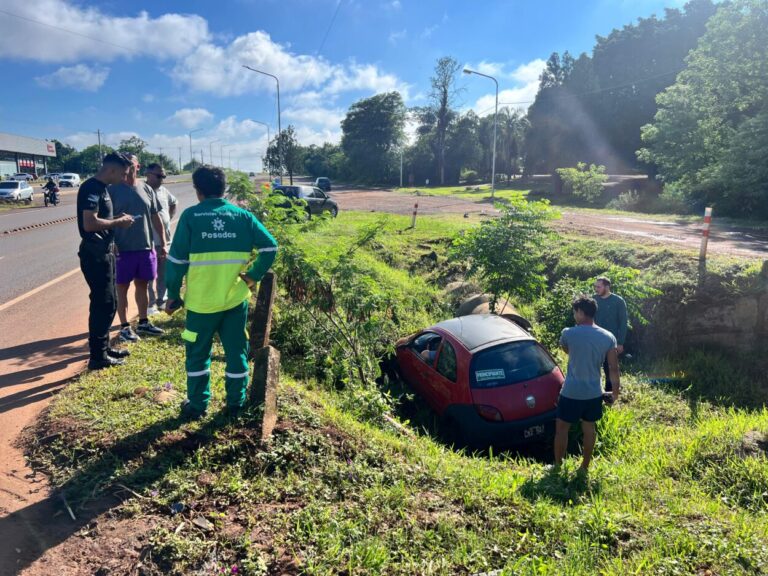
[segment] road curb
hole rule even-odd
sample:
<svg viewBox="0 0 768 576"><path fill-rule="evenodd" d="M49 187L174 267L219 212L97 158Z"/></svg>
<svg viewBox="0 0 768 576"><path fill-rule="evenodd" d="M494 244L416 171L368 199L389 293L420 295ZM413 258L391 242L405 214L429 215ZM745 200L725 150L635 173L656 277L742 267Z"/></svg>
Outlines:
<svg viewBox="0 0 768 576"><path fill-rule="evenodd" d="M7 235L43 227L51 225L72 222L77 220L77 216L70 216L72 217L63 218L45 222L23 226L3 231L2 234Z"/></svg>

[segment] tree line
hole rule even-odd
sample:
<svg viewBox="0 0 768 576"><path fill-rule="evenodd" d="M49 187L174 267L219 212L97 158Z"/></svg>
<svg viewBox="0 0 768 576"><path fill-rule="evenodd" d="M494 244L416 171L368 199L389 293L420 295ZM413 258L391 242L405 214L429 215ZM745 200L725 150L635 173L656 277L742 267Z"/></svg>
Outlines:
<svg viewBox="0 0 768 576"><path fill-rule="evenodd" d="M552 53L540 78L538 93L527 112L503 106L498 111L497 182L537 174L558 175L558 169L595 165L592 177L601 173L644 173L663 184L665 196L679 199L678 206L693 208L707 203L723 214L768 216L768 166L763 160L768 153L768 3L764 0L733 0L716 4L711 0L692 0L680 9L666 9L663 18L642 18L604 37L598 36L591 54ZM462 111L462 89L457 80L461 70L459 62L447 56L436 61L427 105L408 109L397 91L354 102L342 123L341 143L301 146L291 131L287 171L379 184L398 184L402 163L405 185L451 185L490 180L493 136L493 113L480 116L472 111ZM270 148L264 162L275 168L279 163L278 145ZM408 120L416 124L415 140L407 144L404 131Z"/></svg>
<svg viewBox="0 0 768 576"><path fill-rule="evenodd" d="M54 139L53 142L56 148L56 157L48 159L48 167L49 173L63 173L68 172L87 175L96 173L101 165L101 158L108 153L115 151L135 154L139 159L142 169L152 163L160 163L168 173L179 173L178 163L165 154L157 154L149 151L147 142L136 136L121 140L116 149L110 146L94 144L78 151L74 147ZM197 167L200 163L194 160L183 168L186 170Z"/></svg>

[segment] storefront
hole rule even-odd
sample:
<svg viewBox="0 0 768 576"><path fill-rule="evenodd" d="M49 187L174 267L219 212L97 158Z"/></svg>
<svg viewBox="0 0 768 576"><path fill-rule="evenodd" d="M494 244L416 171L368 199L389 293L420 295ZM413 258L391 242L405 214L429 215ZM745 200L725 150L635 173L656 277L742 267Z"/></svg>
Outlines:
<svg viewBox="0 0 768 576"><path fill-rule="evenodd" d="M47 159L56 156L56 151L54 143L49 141L0 132L0 177L4 178L17 173L28 173L39 177L47 172Z"/></svg>

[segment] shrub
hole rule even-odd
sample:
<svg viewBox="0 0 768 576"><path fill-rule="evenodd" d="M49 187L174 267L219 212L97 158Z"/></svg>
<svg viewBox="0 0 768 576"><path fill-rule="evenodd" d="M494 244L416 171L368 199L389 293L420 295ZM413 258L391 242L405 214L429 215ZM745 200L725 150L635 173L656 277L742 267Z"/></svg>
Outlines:
<svg viewBox="0 0 768 576"><path fill-rule="evenodd" d="M530 301L537 297L545 285L544 263L541 257L542 246L546 238L554 234L545 223L557 215L546 201L529 202L521 198L513 198L503 209L500 217L484 222L478 227L468 231L454 240L451 253L452 257L460 261L469 262L468 277L478 277L483 285L492 295L492 308L501 297L516 297Z"/></svg>
<svg viewBox="0 0 768 576"><path fill-rule="evenodd" d="M476 171L472 170L466 170L462 175L463 179L467 185L475 184L478 180L478 175Z"/></svg>
<svg viewBox="0 0 768 576"><path fill-rule="evenodd" d="M566 189L576 196L589 202L594 202L603 194L603 185L608 179L605 166L592 164L587 167L586 163L580 162L576 167L562 168L555 170L563 181Z"/></svg>
<svg viewBox="0 0 768 576"><path fill-rule="evenodd" d="M607 207L611 209L629 211L634 211L638 209L641 202L641 198L639 192L636 190L629 190L622 193L616 198L612 200L608 203Z"/></svg>

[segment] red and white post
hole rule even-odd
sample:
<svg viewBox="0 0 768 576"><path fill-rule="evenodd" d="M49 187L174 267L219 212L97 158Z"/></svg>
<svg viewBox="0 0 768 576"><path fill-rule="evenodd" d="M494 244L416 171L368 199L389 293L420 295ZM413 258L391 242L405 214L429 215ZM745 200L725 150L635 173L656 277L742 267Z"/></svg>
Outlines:
<svg viewBox="0 0 768 576"><path fill-rule="evenodd" d="M712 208L708 206L705 210L703 230L702 231L702 235L699 258L699 285L703 283L706 272L706 257L712 217Z"/></svg>
<svg viewBox="0 0 768 576"><path fill-rule="evenodd" d="M416 220L418 209L418 201L416 201L414 205L414 208L412 214L412 219L411 228L415 228Z"/></svg>

